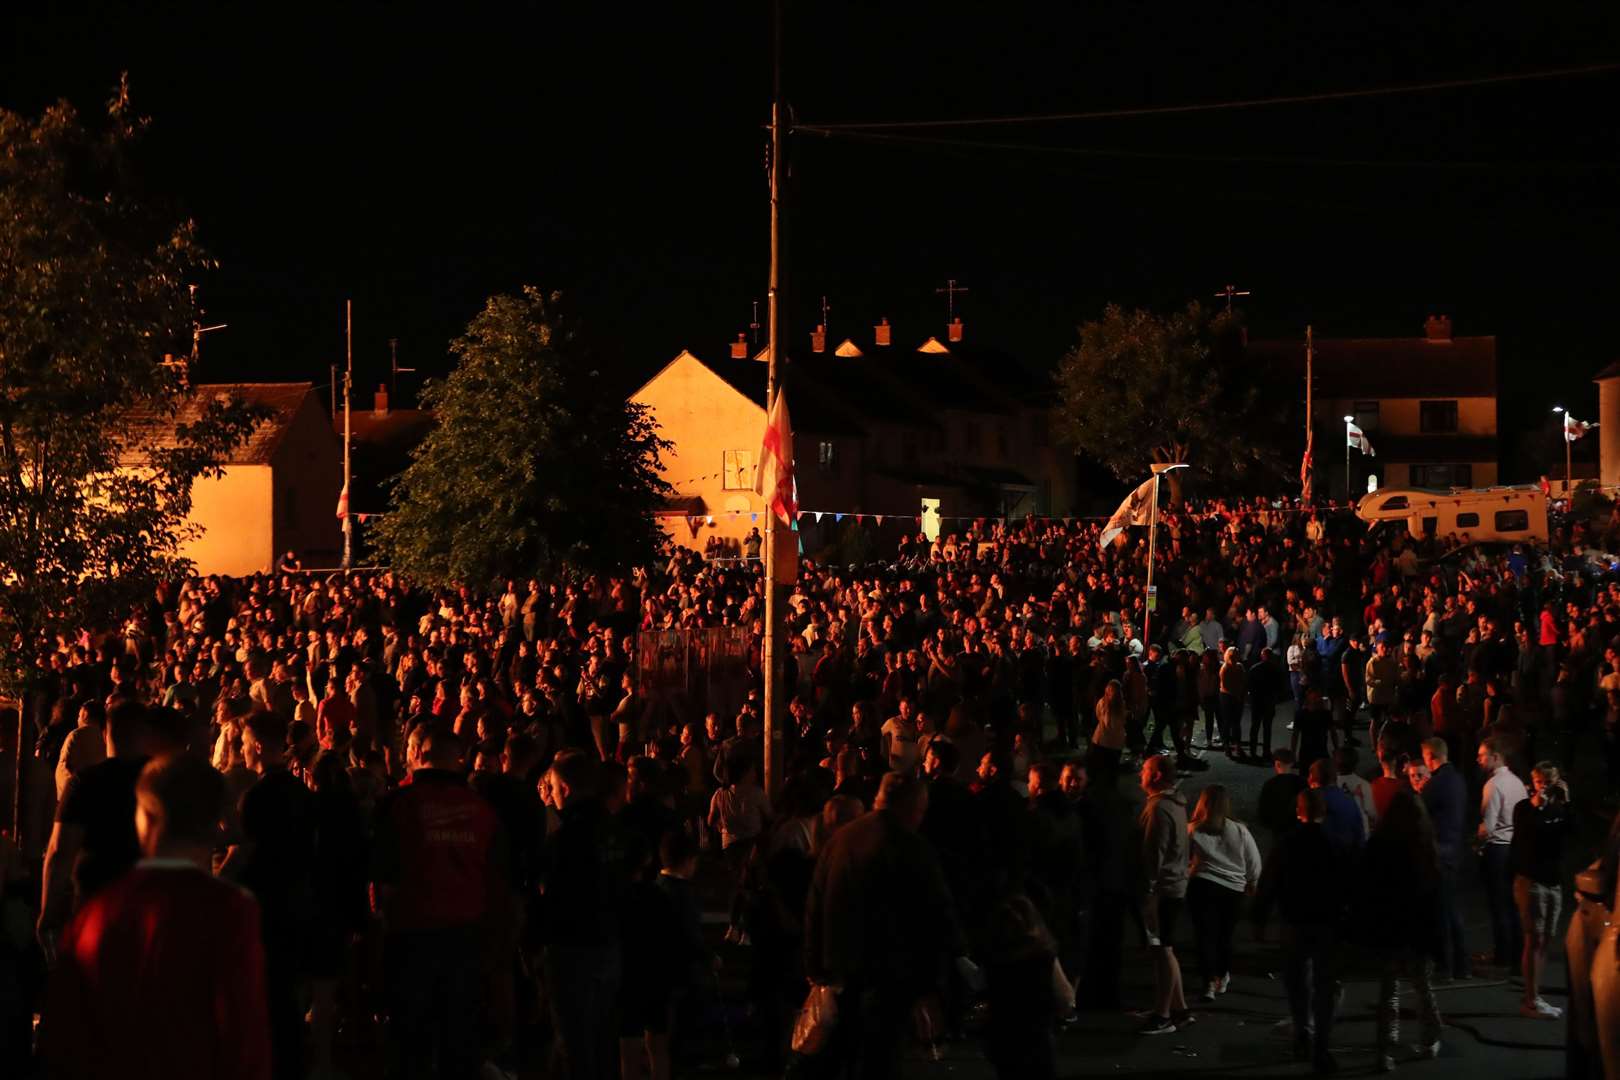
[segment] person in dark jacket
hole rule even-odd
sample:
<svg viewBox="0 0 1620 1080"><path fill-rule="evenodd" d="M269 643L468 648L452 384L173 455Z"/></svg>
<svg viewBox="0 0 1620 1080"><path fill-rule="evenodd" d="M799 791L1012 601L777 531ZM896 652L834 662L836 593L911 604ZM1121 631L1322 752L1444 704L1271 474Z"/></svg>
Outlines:
<svg viewBox="0 0 1620 1080"><path fill-rule="evenodd" d="M543 946L543 966L563 1076L595 1079L611 1070L614 1037L613 1020L620 988L622 911L628 876L628 851L623 836L597 794L597 762L581 751L571 750L558 754L546 776L552 806L557 809L561 824L545 841L540 858L539 881L542 892L537 925Z"/></svg>
<svg viewBox="0 0 1620 1080"><path fill-rule="evenodd" d="M1321 790L1309 790L1296 795L1297 827L1283 836L1263 872L1255 910L1256 926L1263 927L1270 908L1276 906L1284 925L1285 981L1294 1023L1296 1059L1313 1061L1318 1073L1333 1073L1337 1067L1330 1053L1332 1020L1338 987L1337 958L1343 913L1346 852L1332 841L1322 825L1327 810Z"/></svg>
<svg viewBox="0 0 1620 1080"><path fill-rule="evenodd" d="M939 864L927 842L916 833L928 809L928 788L919 780L891 773L885 776L873 811L838 830L818 859L805 909L805 971L814 984L842 986L837 998L839 1022L829 1053L857 1076L873 1079L899 1076L901 1043L914 1004L932 1001L938 990L939 973L949 959L964 956L965 946Z"/></svg>
<svg viewBox="0 0 1620 1080"><path fill-rule="evenodd" d="M1399 979L1409 979L1415 991L1422 1028L1417 1048L1420 1058L1438 1057L1441 1020L1431 982L1436 959L1441 955L1442 924L1440 874L1433 829L1421 798L1406 792L1397 794L1366 847L1356 876L1359 888L1355 920L1357 940L1378 954L1381 974L1376 1046L1382 1071L1393 1070L1399 1018Z"/></svg>
<svg viewBox="0 0 1620 1080"><path fill-rule="evenodd" d="M1274 774L1262 785L1258 799L1257 820L1268 830L1274 843L1294 830L1300 821L1297 815L1297 798L1308 787L1305 778L1294 770L1295 757L1293 751L1287 748L1280 748L1272 753Z"/></svg>
<svg viewBox="0 0 1620 1080"><path fill-rule="evenodd" d="M1460 913L1457 902L1457 886L1465 838L1465 821L1468 810L1467 784L1458 768L1449 762L1449 748L1447 739L1437 736L1422 743L1423 762L1429 774L1421 789L1421 797L1430 818L1435 837L1441 880L1440 898L1443 924L1441 967L1457 980L1471 978L1469 954L1464 940Z"/></svg>
<svg viewBox="0 0 1620 1080"><path fill-rule="evenodd" d="M991 915L985 969L989 1015L985 1031L988 1057L1003 1080L1050 1080L1056 1076L1055 1022L1061 1009L1054 972L1056 945L1030 898L1016 894L1001 902Z"/></svg>

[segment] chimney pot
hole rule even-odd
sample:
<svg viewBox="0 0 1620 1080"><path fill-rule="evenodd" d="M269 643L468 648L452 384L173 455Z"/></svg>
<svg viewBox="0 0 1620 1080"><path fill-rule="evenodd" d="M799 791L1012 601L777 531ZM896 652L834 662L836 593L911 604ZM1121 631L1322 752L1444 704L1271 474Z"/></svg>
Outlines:
<svg viewBox="0 0 1620 1080"><path fill-rule="evenodd" d="M963 339L964 327L960 317L955 317L948 327L948 340L951 342L961 342Z"/></svg>
<svg viewBox="0 0 1620 1080"><path fill-rule="evenodd" d="M747 359L749 355L749 348L746 333L739 333L736 341L732 343L730 351L731 358L736 359Z"/></svg>
<svg viewBox="0 0 1620 1080"><path fill-rule="evenodd" d="M824 353L826 349L826 327L824 323L816 326L811 335L812 339L812 353Z"/></svg>
<svg viewBox="0 0 1620 1080"><path fill-rule="evenodd" d="M386 384L379 384L374 397L374 416L381 418L389 415L389 397Z"/></svg>
<svg viewBox="0 0 1620 1080"><path fill-rule="evenodd" d="M1425 322L1425 337L1431 341L1452 341L1452 327L1450 317L1445 315L1438 316L1430 315Z"/></svg>
<svg viewBox="0 0 1620 1080"><path fill-rule="evenodd" d="M891 333L891 327L887 318L883 316L875 327L875 344L879 346L889 346L892 340Z"/></svg>

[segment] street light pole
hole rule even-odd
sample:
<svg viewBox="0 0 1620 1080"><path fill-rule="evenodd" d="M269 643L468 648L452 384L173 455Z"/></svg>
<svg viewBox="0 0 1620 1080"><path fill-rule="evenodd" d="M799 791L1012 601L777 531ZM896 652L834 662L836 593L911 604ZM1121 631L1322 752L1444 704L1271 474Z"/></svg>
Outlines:
<svg viewBox="0 0 1620 1080"><path fill-rule="evenodd" d="M1144 653L1150 643L1151 621L1156 598L1153 588L1153 577L1155 557L1157 522L1157 507L1160 477L1162 473L1187 467L1186 463L1152 464L1153 482L1150 506L1149 541L1148 559L1142 640Z"/></svg>
<svg viewBox="0 0 1620 1080"><path fill-rule="evenodd" d="M769 505L765 509L763 576L764 604L764 639L762 645L763 686L764 784L768 798L779 800L784 752L779 714L782 674L780 650L781 624L777 592L777 523L775 511ZM767 388L764 406L767 424L779 389L780 338L780 242L782 138L781 59L784 12L782 0L773 4L773 95L771 108L769 189L770 205L770 258L768 288ZM777 454L793 455L791 445L778 448Z"/></svg>
<svg viewBox="0 0 1620 1080"><path fill-rule="evenodd" d="M1350 434L1350 426L1354 421L1354 417L1350 415L1345 415L1344 420L1346 427L1345 459L1346 496L1348 501L1353 501L1354 497L1351 481L1350 447L1351 443Z"/></svg>
<svg viewBox="0 0 1620 1080"><path fill-rule="evenodd" d="M1560 415L1559 433L1564 443L1566 462L1565 489L1564 493L1566 500L1571 499L1572 473L1572 444L1569 438L1568 417L1565 409L1560 405L1553 408L1553 413Z"/></svg>

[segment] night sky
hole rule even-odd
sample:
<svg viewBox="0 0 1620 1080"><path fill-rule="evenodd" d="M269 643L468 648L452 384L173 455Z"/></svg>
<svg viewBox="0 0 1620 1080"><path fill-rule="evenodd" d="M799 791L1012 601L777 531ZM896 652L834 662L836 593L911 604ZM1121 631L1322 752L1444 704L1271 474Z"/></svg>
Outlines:
<svg viewBox="0 0 1620 1080"><path fill-rule="evenodd" d="M573 293L605 361L630 386L684 348L718 359L765 293L768 226L764 151L770 87L768 4L446 6L415 16L358 4L339 17L294 5L152 17L83 3L1 15L0 106L31 113L60 96L94 110L127 68L137 107L154 118L149 178L193 214L222 268L202 283L210 319L231 324L206 344L203 378L306 378L319 383L341 351L342 299L355 299L357 386L386 377L388 337L399 337L401 363L442 374L446 344L489 294L532 283ZM945 302L932 291L953 276L971 289L961 304L970 337L1048 368L1106 300L1164 307L1211 295L1229 281L1254 292L1244 305L1252 335L1418 335L1427 313L1450 313L1457 333L1500 336L1505 447L1558 400L1587 417L1596 409L1590 374L1619 355L1614 333L1620 166L1613 112L1620 72L1607 73L1352 101L1150 117L890 132L906 137L1017 144L1015 149L795 135L791 144L789 346L800 349L825 293L832 305L832 336L866 342L879 314L896 323L898 344L943 332ZM1312 93L1620 61L1620 5L1457 6L1277 4L887 4L790 3L784 81L795 119L806 124L1090 111Z"/></svg>

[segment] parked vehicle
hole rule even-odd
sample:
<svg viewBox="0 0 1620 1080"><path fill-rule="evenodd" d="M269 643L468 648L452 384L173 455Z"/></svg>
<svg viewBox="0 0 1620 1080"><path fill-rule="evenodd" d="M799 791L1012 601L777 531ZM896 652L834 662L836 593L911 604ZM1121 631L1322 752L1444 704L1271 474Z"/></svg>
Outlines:
<svg viewBox="0 0 1620 1080"><path fill-rule="evenodd" d="M1436 490L1417 488L1390 488L1371 493L1358 500L1355 513L1371 526L1384 521L1404 521L1411 535L1418 538L1455 535L1473 541L1548 541L1547 495L1537 486L1528 485L1464 489Z"/></svg>

